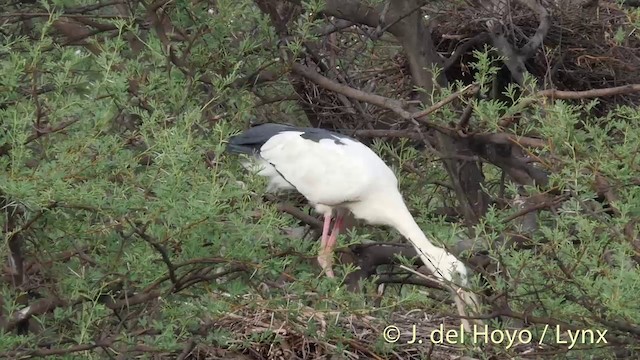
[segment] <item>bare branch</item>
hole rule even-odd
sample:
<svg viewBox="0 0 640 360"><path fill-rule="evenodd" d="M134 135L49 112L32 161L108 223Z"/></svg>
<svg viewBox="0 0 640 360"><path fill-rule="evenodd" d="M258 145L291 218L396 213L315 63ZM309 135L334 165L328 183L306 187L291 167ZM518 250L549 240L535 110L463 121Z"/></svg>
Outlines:
<svg viewBox="0 0 640 360"><path fill-rule="evenodd" d="M176 288L178 285L177 279L175 273L175 268L171 261L169 256L165 248L160 244L150 237L146 232L146 227L148 224L140 228L133 222L128 219L127 220L134 230L137 235L148 243L155 249L159 252L161 256L163 261L166 265L168 269L169 277Z"/></svg>
<svg viewBox="0 0 640 360"><path fill-rule="evenodd" d="M556 99L581 99L613 96L626 94L636 92L640 92L640 84L631 84L609 88L596 89L581 91L565 91L554 89L549 89L540 91L535 94L536 97L546 97Z"/></svg>
<svg viewBox="0 0 640 360"><path fill-rule="evenodd" d="M528 58L532 56L542 44L551 26L551 16L545 7L537 0L518 0L524 4L539 16L539 25L533 37L519 50L524 58Z"/></svg>
<svg viewBox="0 0 640 360"><path fill-rule="evenodd" d="M379 95L369 93L338 83L323 76L317 72L305 66L298 63L293 63L292 68L295 73L304 77L324 88L344 95L348 97L382 107L393 111L404 119L408 119L412 118L412 114L404 109L405 103L401 101L384 97Z"/></svg>
<svg viewBox="0 0 640 360"><path fill-rule="evenodd" d="M27 320L34 316L38 316L49 312L54 310L55 308L66 305L66 303L60 299L56 298L46 298L44 299L40 299L34 302L30 305L22 309L17 311L10 316L9 319L4 328L4 332L9 332L13 330L19 323Z"/></svg>
<svg viewBox="0 0 640 360"><path fill-rule="evenodd" d="M447 71L456 61L472 47L481 44L486 43L490 38L487 33L481 33L466 41L462 45L458 46L451 56L447 59L443 66L443 71Z"/></svg>
<svg viewBox="0 0 640 360"><path fill-rule="evenodd" d="M337 130L343 133L356 137L371 138L408 138L416 140L422 140L422 136L415 131L411 130L380 130L376 129L372 130L362 130L342 129Z"/></svg>
<svg viewBox="0 0 640 360"><path fill-rule="evenodd" d="M480 88L477 84L472 84L465 87L464 88L453 93L429 107L429 108L419 112L412 115L412 117L419 121L420 121L420 118L424 117L432 113L441 108L447 104L457 99L462 96L470 94L474 94L478 92Z"/></svg>
<svg viewBox="0 0 640 360"><path fill-rule="evenodd" d="M434 129L449 135L455 135L455 130L426 120L423 118L463 95L476 92L479 88L475 85L470 85L438 102L429 108L415 113L411 113L404 108L408 105L403 101L393 99L370 93L344 85L330 79L307 67L298 63L293 63L292 68L295 73L307 78L325 89L330 90L354 99L372 104L392 111L405 120L414 120L423 124L429 128Z"/></svg>
<svg viewBox="0 0 640 360"><path fill-rule="evenodd" d="M54 127L49 127L42 129L36 129L36 134L30 136L26 139L25 144L26 145L39 138L46 135L59 132L74 124L80 120L80 118L75 118L69 120L63 121Z"/></svg>
<svg viewBox="0 0 640 360"><path fill-rule="evenodd" d="M305 223L317 229L322 229L322 222L316 218L305 213L290 204L282 203L278 203L277 207L279 211L287 213L291 215Z"/></svg>
<svg viewBox="0 0 640 360"><path fill-rule="evenodd" d="M318 36L325 36L352 26L356 24L355 23L350 21L340 19L340 20L334 22L327 26L322 28L315 31L313 32Z"/></svg>
<svg viewBox="0 0 640 360"><path fill-rule="evenodd" d="M520 136L504 133L481 133L469 135L475 140L485 143L504 144L515 144L520 145L525 147L542 148L548 146L548 143L542 139L531 138L531 137Z"/></svg>
<svg viewBox="0 0 640 360"><path fill-rule="evenodd" d="M551 199L543 197L543 200L535 203L526 208L522 209L502 220L503 223L508 223L515 219L526 215L532 212L550 207L555 206L567 200L570 196L568 194L564 194Z"/></svg>

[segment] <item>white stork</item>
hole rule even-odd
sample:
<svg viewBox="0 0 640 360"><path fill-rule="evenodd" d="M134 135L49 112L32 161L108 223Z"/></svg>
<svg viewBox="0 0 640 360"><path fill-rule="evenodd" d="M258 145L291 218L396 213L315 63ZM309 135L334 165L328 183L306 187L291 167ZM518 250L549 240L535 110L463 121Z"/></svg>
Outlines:
<svg viewBox="0 0 640 360"><path fill-rule="evenodd" d="M410 213L398 188L398 181L392 170L368 147L356 140L344 135L317 128L304 128L278 124L267 123L250 128L241 134L230 138L227 147L228 152L250 154L252 160L243 166L256 168L258 174L269 178L269 190L297 190L325 217L318 262L328 277L332 277L333 250L338 234L343 228L343 218L347 211L371 224L392 226L412 243L425 265L437 279L454 292L459 312L464 315L463 301L475 309L478 303L474 294L463 290L468 284L466 267L462 262L444 249L436 246L427 238ZM328 233L334 212L336 217L332 232Z"/></svg>

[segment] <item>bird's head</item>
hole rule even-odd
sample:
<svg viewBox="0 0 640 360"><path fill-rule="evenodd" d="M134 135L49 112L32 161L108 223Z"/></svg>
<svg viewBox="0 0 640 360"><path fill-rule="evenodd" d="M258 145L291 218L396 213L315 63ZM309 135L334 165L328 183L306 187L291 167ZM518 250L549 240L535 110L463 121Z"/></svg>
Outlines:
<svg viewBox="0 0 640 360"><path fill-rule="evenodd" d="M454 256L447 252L440 262L441 268L444 273L440 278L445 281L445 286L451 290L463 325L466 331L471 331L471 324L482 325L481 320L467 319L468 315L480 314L480 303L478 297L472 291L468 290L468 271L466 266Z"/></svg>
<svg viewBox="0 0 640 360"><path fill-rule="evenodd" d="M438 269L435 274L438 277L444 280L449 283L457 284L464 287L468 285L468 271L466 265L458 259L453 255L445 251L441 251L443 252L440 259Z"/></svg>

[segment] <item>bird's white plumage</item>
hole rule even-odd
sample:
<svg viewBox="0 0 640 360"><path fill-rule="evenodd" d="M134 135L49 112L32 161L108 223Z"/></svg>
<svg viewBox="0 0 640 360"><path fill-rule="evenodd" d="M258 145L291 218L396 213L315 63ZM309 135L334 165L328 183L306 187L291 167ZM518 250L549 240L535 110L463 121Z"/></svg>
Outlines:
<svg viewBox="0 0 640 360"><path fill-rule="evenodd" d="M275 167L266 161L260 158L255 158L253 159L242 163L243 167L248 170L254 172L258 175L265 177L270 180L267 186L267 192L276 192L286 190L295 190L295 187L283 178L278 172Z"/></svg>
<svg viewBox="0 0 640 360"><path fill-rule="evenodd" d="M329 206L338 206L347 202L358 201L381 186L394 188L398 186L395 175L371 149L359 142L347 138L333 139L323 139L315 141L301 137L302 132L294 131L286 131L271 137L260 149L259 155L265 161L272 165L278 176L271 177L271 181L279 184L285 179L313 204ZM268 170L262 170L267 174L273 176Z"/></svg>

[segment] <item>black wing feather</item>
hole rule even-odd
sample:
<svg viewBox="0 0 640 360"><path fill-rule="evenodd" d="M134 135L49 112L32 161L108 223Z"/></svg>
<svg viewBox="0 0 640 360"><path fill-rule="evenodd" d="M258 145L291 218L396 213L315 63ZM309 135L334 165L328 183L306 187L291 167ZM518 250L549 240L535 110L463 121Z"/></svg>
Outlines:
<svg viewBox="0 0 640 360"><path fill-rule="evenodd" d="M296 127L288 125L272 123L267 123L253 127L238 135L231 137L225 150L232 153L255 154L259 152L261 147L272 137L282 132L289 131L298 131L303 132L300 137L313 141L318 142L323 139L333 139L338 145L343 143L339 140L344 138L354 140L347 136L322 129L305 127Z"/></svg>

